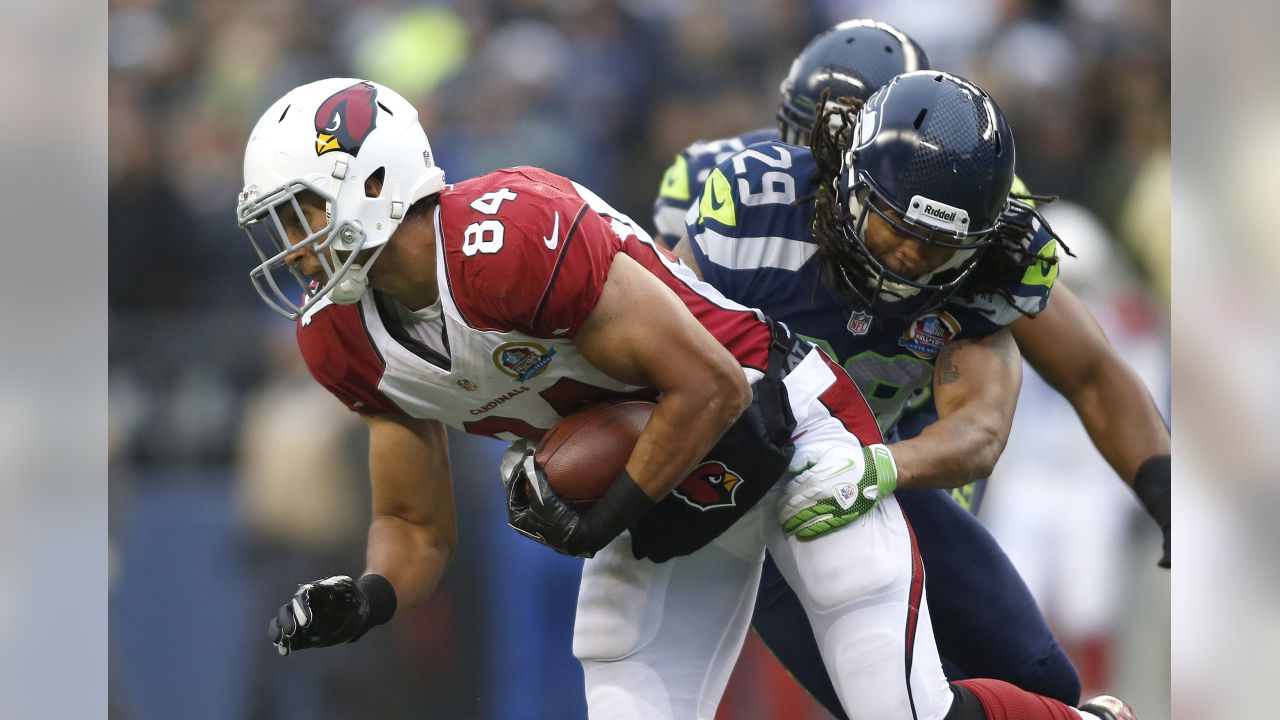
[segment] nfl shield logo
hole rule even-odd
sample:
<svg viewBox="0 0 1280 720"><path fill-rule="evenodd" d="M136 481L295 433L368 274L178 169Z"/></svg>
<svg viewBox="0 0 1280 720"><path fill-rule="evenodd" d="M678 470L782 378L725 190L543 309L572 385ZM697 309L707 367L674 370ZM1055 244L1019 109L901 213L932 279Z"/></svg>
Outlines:
<svg viewBox="0 0 1280 720"><path fill-rule="evenodd" d="M872 317L869 313L854 310L851 315L848 322L847 328L850 333L854 335L865 335L868 331L871 325Z"/></svg>

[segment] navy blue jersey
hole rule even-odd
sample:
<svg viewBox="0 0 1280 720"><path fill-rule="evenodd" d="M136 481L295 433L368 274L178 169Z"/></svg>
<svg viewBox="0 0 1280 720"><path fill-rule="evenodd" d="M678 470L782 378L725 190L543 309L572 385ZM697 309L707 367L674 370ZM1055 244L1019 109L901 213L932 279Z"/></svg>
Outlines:
<svg viewBox="0 0 1280 720"><path fill-rule="evenodd" d="M755 143L779 140L779 132L775 127L751 131L736 137L713 141L698 140L683 150L665 172L653 210L655 233L654 238L670 250L685 234L686 218L691 206L700 195L706 179L714 168L736 153Z"/></svg>
<svg viewBox="0 0 1280 720"><path fill-rule="evenodd" d="M933 365L941 347L949 341L979 338L993 334L1022 315L1009 301L997 295L982 295L965 302L956 298L940 309L910 320L878 317L851 308L829 285L816 258L817 246L810 230L814 214L814 202L794 203L817 192L816 165L810 150L777 142L758 143L724 161L710 172L695 209L688 212L686 230L704 279L735 301L757 308L823 348L850 373L867 398L885 435L892 438L899 421L911 413L931 407ZM1021 278L1011 278L1005 287L1022 310L1035 314L1044 308L1059 266L1048 262L1032 265ZM1056 241L1039 223L1026 239L1029 249L1045 259L1056 256Z"/></svg>

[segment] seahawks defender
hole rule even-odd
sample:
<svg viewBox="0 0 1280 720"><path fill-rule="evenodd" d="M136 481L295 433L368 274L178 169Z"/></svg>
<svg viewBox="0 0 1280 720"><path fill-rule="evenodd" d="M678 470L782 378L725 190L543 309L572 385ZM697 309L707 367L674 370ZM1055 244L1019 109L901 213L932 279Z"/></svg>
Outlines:
<svg viewBox="0 0 1280 720"><path fill-rule="evenodd" d="M991 463L1006 439L1019 367L1004 325L1043 308L1056 273L1053 236L1027 204L1017 203L1000 216L923 202L912 194L885 204L884 187L940 190L926 167L939 159L926 154L881 153L878 171L854 176L846 162L842 193L823 199L815 177L833 177L839 168L827 147L828 166L819 172L814 154L775 142L749 148L711 172L699 205L689 213L694 244L682 253L728 296L760 305L827 349L858 379L885 429L893 429L903 415L929 399L930 379L939 389L946 413L956 418L985 404L997 409ZM930 569L928 585L935 590L935 626L951 677L990 673L1073 704L1079 696L1079 679L1049 632L1017 574L984 529L938 491L902 494ZM753 620L763 639L813 693L831 707L803 625L803 610L788 590L768 570ZM860 141L934 130L934 149L955 142L956 102L907 102L900 91L888 108L899 113L893 125L882 106L870 110ZM963 93L982 92L950 76L926 73L922 78L899 79L917 91L931 84L953 86ZM1006 372L981 372L981 345L987 343ZM981 476L962 462L927 480ZM963 448L965 441L934 432L928 443L936 449ZM886 227L927 243L886 245ZM1012 181L1012 140L1002 122L993 137L1005 141ZM984 178L962 174L957 188L973 190ZM967 283L971 290L966 301L947 303L949 295ZM862 169L874 165L875 149L859 148ZM962 241L938 239L937 231L957 233ZM961 367L980 370L961 382ZM819 202L791 203L818 194ZM982 568L982 577L972 577L968 568ZM909 451L901 464L911 473ZM813 240L827 230L827 243ZM969 207L985 205L970 196ZM988 637L972 635L979 627Z"/></svg>

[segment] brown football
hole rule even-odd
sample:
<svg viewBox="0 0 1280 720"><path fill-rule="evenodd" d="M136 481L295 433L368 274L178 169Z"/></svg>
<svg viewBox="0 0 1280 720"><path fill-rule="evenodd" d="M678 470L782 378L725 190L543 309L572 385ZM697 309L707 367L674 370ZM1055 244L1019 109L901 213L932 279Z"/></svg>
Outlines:
<svg viewBox="0 0 1280 720"><path fill-rule="evenodd" d="M535 460L545 474L552 489L564 499L579 507L589 507L602 496L625 467L633 449L655 406L652 402L637 400L625 400L593 405L564 418L542 437L535 448Z"/></svg>

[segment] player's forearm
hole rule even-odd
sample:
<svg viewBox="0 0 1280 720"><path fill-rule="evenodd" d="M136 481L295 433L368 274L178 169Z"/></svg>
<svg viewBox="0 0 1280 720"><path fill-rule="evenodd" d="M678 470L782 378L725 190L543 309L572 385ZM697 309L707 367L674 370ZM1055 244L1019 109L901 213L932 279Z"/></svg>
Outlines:
<svg viewBox="0 0 1280 720"><path fill-rule="evenodd" d="M1117 359L1101 368L1086 382L1064 394L1074 407L1097 449L1125 482L1131 484L1140 465L1153 456L1170 454L1170 437L1168 429L1140 377L1128 365Z"/></svg>
<svg viewBox="0 0 1280 720"><path fill-rule="evenodd" d="M967 413L961 412L929 425L918 436L889 445L898 469L898 488L955 488L989 476L1005 446L1008 436L1008 428L1001 428L999 423L980 418L969 418Z"/></svg>
<svg viewBox="0 0 1280 720"><path fill-rule="evenodd" d="M426 601L435 590L454 549L456 538L451 534L411 522L392 515L377 515L369 527L366 574L375 573L383 576L392 584L396 594L396 617Z"/></svg>
<svg viewBox="0 0 1280 720"><path fill-rule="evenodd" d="M626 467L638 486L653 500L659 500L677 486L697 462L705 456L751 402L751 392L740 371L735 369L737 376L680 391L664 393L639 439Z"/></svg>

